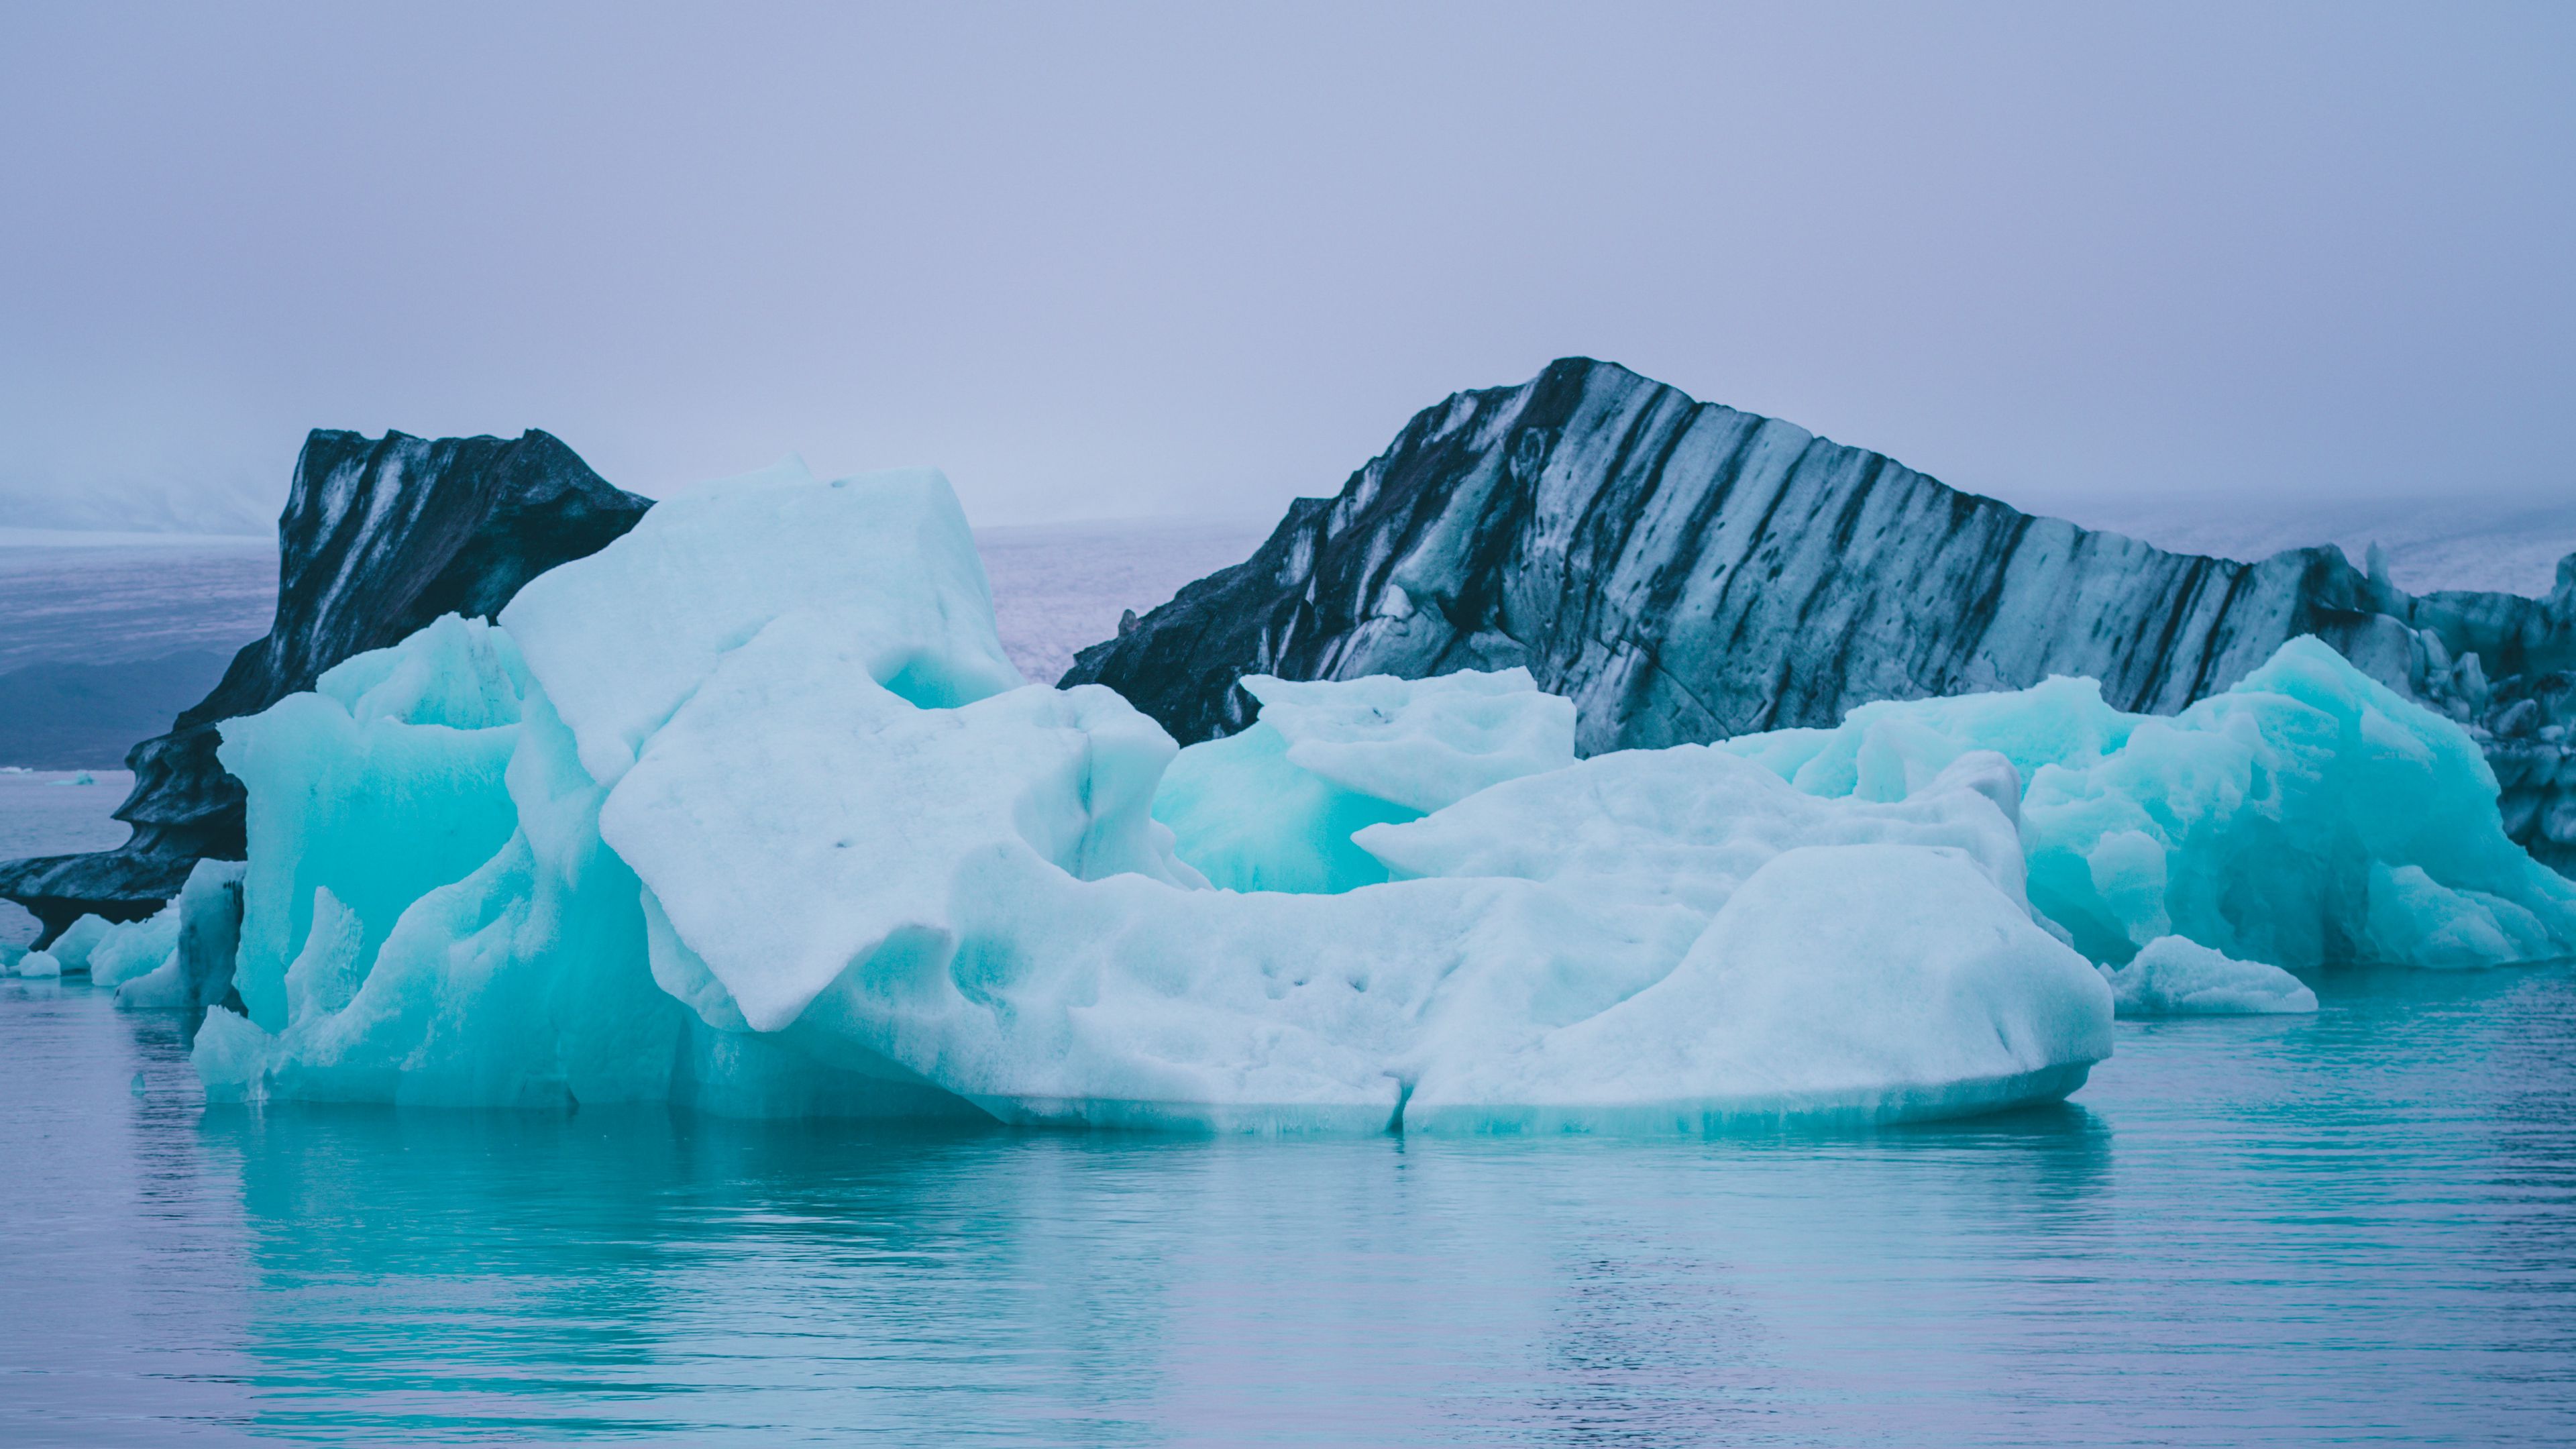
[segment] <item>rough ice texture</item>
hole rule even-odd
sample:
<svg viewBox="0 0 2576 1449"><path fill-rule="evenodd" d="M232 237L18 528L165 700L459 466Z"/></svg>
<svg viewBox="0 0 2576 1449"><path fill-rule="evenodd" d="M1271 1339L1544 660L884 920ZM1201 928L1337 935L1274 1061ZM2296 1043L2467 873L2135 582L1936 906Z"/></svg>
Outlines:
<svg viewBox="0 0 2576 1449"><path fill-rule="evenodd" d="M321 675L315 691L289 697L256 716L225 722L219 758L231 775L261 783L248 802L250 869L235 987L251 1020L272 1030L284 1026L287 969L306 945L319 890L327 890L360 927L365 954L372 956L405 910L429 890L463 878L508 841L518 822L503 779L517 739L525 673L507 636L483 622L447 615L394 648L357 655Z"/></svg>
<svg viewBox="0 0 2576 1449"><path fill-rule="evenodd" d="M2024 905L2010 766L1976 755L1901 802L1817 799L1722 751L1570 763L1571 716L1511 679L1283 690L1280 763L1302 742L1334 790L1384 790L1406 813L1338 843L1407 878L1326 894L1208 890L1152 811L1176 747L1109 690L1013 687L969 537L942 480L921 473L822 485L776 472L666 503L625 539L526 588L490 632L445 624L351 665L330 687L227 730L226 754L253 798L239 1016L215 1012L197 1050L211 1093L484 1104L663 1099L729 1112L990 1116L1012 1121L1263 1130L1701 1130L1743 1116L1817 1111L1881 1118L1965 1111L2068 1092L2108 1049L2110 990L2090 965L2035 924ZM406 829L460 842L452 855L348 850L394 779L342 789L382 762L419 779ZM463 841L505 833L479 864Z"/></svg>
<svg viewBox="0 0 2576 1449"><path fill-rule="evenodd" d="M1241 683L1261 703L1261 721L1284 736L1289 763L1341 786L1427 814L1501 781L1570 765L1574 761L1575 707L1562 697L1539 692L1525 668L1494 673L1463 671L1420 683L1380 675L1327 686L1254 676Z"/></svg>
<svg viewBox="0 0 2576 1449"><path fill-rule="evenodd" d="M685 1013L649 979L637 878L600 843L595 820L602 792L578 766L571 737L531 679L507 664L507 636L450 620L389 651L399 665L426 657L477 666L445 695L447 724L406 710L376 711L399 700L372 689L298 713L271 712L228 727L227 752L250 785L252 863L236 989L248 1016L213 1013L197 1047L199 1065L217 1099L275 1095L305 1099L522 1106L656 1098L669 1091ZM440 757L421 790L407 792L405 831L426 847L308 859L305 851L336 850L343 828L327 812L374 807L347 794L325 793L313 816L266 809L272 782L361 781L375 748ZM366 656L351 665L393 681L412 672Z"/></svg>
<svg viewBox="0 0 2576 1449"><path fill-rule="evenodd" d="M2371 673L2472 729L2502 781L2507 831L2550 863L2576 865L2576 567L2543 600L2491 593L2408 594L2330 548L2295 549L2254 564L2172 553L1960 492L1874 452L1835 444L1788 423L1703 403L1611 364L1567 358L1520 387L1461 393L1421 413L1331 499L1301 499L1250 560L1191 585L1116 638L1085 650L1064 682L1109 684L1189 744L1236 732L1255 717L1244 676L1334 680L1520 666L1580 707L1584 752L1717 739L1776 728L1829 726L1866 702L2028 687L2055 675L2088 677L2121 710L2169 715L2242 679L2291 637L2317 634Z"/></svg>
<svg viewBox="0 0 2576 1449"><path fill-rule="evenodd" d="M0 865L0 895L25 902L54 933L85 911L134 920L175 895L200 857L240 859L246 846L242 785L217 761L217 726L314 687L321 673L352 655L394 644L441 615L490 616L526 582L558 563L591 553L632 526L650 503L607 484L561 441L534 429L513 440L486 437L435 439L316 430L305 440L279 530L279 583L274 624L265 638L241 650L211 694L179 716L170 733L137 744L128 759L136 787L116 816L134 825L134 836L117 850Z"/></svg>
<svg viewBox="0 0 2576 1449"><path fill-rule="evenodd" d="M1538 692L1526 670L1464 672L1418 682L1382 676L1329 684L1301 684L1257 676L1243 682L1261 703L1261 719L1240 734L1184 749L1165 774L1153 804L1154 817L1174 829L1179 856L1217 886L1238 890L1335 892L1387 879L1383 866L1351 840L1365 826L1417 818L1501 781L1572 764L1576 713L1568 700Z"/></svg>
<svg viewBox="0 0 2576 1449"><path fill-rule="evenodd" d="M117 987L115 1002L120 1008L198 1010L229 1000L242 919L242 882L246 867L240 861L202 860L192 869L180 895L163 914L176 920L171 949L156 967L125 980ZM105 984L94 969L93 980Z"/></svg>
<svg viewBox="0 0 2576 1449"><path fill-rule="evenodd" d="M958 704L1025 683L1004 654L994 623L990 592L958 504L942 476L926 468L819 485L797 459L762 472L698 486L671 498L592 568L558 570L529 585L501 616L575 735L581 760L595 779L610 785L633 764L642 745L718 668L720 661L781 619L828 634L879 684L923 708Z"/></svg>
<svg viewBox="0 0 2576 1449"><path fill-rule="evenodd" d="M111 929L110 923L96 915L84 915L56 937L48 949L68 972L88 972L92 952Z"/></svg>
<svg viewBox="0 0 2576 1449"><path fill-rule="evenodd" d="M2148 943L2128 964L2109 974L2117 1013L2122 1017L2206 1014L2311 1014L2319 1009L2314 991L2289 973L2268 964L2238 960L2178 936L2165 936Z"/></svg>
<svg viewBox="0 0 2576 1449"><path fill-rule="evenodd" d="M141 921L115 923L90 951L87 963L93 984L113 988L157 970L174 958L180 939L181 911L175 900L153 916Z"/></svg>
<svg viewBox="0 0 2576 1449"><path fill-rule="evenodd" d="M1725 741L1716 748L1756 761L1811 794L1901 800L1971 749L2001 751L2027 781L2020 812L2032 904L2096 961L2119 963L2156 938L2177 934L2230 955L2303 970L2361 960L2431 967L2498 965L2576 955L2576 884L2537 863L2505 836L2497 811L2495 777L2468 732L2366 676L2317 640L2295 639L2228 690L2166 718L2114 710L2092 680L2055 679L2025 691L1863 705L1835 729L1783 731Z"/></svg>

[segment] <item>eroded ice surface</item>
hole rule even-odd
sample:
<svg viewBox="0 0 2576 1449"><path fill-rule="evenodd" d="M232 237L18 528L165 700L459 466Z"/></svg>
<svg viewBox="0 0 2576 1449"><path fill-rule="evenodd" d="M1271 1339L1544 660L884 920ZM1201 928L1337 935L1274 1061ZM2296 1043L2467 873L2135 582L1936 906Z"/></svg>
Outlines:
<svg viewBox="0 0 2576 1449"><path fill-rule="evenodd" d="M2301 970L2358 960L2432 967L2493 966L2576 955L2576 884L2537 863L2502 832L2495 777L2468 733L2366 676L2314 638L2296 638L2233 688L2168 718L2127 714L2107 706L2092 680L2057 678L2023 691L1863 705L1834 730L1791 730L1730 740L1713 747L1757 761L1810 794L1878 800L1903 799L1968 750L2001 751L2027 781L2020 813L2032 904L2098 962L2122 963L2155 939L2176 934L2231 956Z"/></svg>
<svg viewBox="0 0 2576 1449"><path fill-rule="evenodd" d="M1306 855L1306 892L1211 890L1163 821L1171 740L1110 691L1019 686L997 646L980 565L945 482L926 472L817 484L793 467L685 494L600 553L533 582L490 629L445 621L256 719L227 725L224 757L254 801L238 989L247 1016L214 1013L197 1055L211 1093L464 1103L671 1099L729 1112L981 1112L1011 1120L1230 1128L1695 1130L1740 1113L1940 1114L2069 1091L2108 1049L2109 987L2027 913L2014 822L2019 783L1998 756L1971 757L1903 802L1818 799L1739 759L1703 749L1572 764L1572 709L1514 675L1278 687L1275 766L1317 782L1318 812L1289 799L1265 859ZM1211 769L1198 798L1254 814L1274 797ZM1325 857L1405 878L1354 886ZM1345 824L1335 794L1389 807Z"/></svg>
<svg viewBox="0 0 2576 1449"><path fill-rule="evenodd" d="M2263 963L2237 960L2178 936L2167 936L2148 943L2128 964L2108 974L2119 1016L2314 1013L2320 1004L2313 990L2285 971Z"/></svg>
<svg viewBox="0 0 2576 1449"><path fill-rule="evenodd" d="M1184 749L1164 773L1152 813L1176 833L1178 855L1215 885L1229 889L1333 893L1388 879L1383 865L1351 840L1365 826L1416 819L1507 779L1563 768L1574 763L1575 708L1569 700L1539 692L1528 670L1464 671L1423 681L1374 676L1350 681L1296 682L1251 675L1240 683L1260 704L1259 718L1246 730Z"/></svg>

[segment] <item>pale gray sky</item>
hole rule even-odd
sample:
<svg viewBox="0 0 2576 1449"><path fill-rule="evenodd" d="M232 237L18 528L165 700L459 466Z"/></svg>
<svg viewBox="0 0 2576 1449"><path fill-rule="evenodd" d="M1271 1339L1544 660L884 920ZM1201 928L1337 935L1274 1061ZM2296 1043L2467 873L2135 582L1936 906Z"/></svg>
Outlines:
<svg viewBox="0 0 2576 1449"><path fill-rule="evenodd" d="M559 433L617 483L652 493L802 451L820 471L938 462L983 522L1154 512L1270 515L1294 494L1331 491L1412 413L1456 388L1518 382L1561 353L1610 357L1708 398L1775 414L2008 499L2177 493L2279 497L2576 492L2576 5L1755 6L486 6L6 6L0 30L0 513L136 486L172 516L238 488L271 510L306 427Z"/></svg>

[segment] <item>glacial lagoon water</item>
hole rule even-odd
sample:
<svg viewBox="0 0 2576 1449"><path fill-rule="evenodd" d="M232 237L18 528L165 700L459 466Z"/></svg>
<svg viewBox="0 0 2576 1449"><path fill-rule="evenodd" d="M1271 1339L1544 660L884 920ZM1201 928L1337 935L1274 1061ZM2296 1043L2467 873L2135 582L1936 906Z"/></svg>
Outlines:
<svg viewBox="0 0 2576 1449"><path fill-rule="evenodd" d="M2563 1443L2576 1436L2576 973L2547 968L2457 975L2349 973L2324 979L2318 1016L2122 1023L2117 1054L2070 1104L2042 1111L1876 1132L1776 1133L1697 1142L1216 1139L1008 1131L892 1132L840 1123L746 1123L651 1111L544 1114L203 1106L173 1017L122 1013L86 985L0 982L0 1444L595 1442L961 1444L1978 1444Z"/></svg>
<svg viewBox="0 0 2576 1449"><path fill-rule="evenodd" d="M2340 974L2323 978L2318 1016L2121 1023L2116 1055L2062 1108L1880 1132L1776 1133L1702 1142L1183 1139L1000 1131L916 1133L628 1111L557 1114L203 1107L175 1017L121 1013L85 984L0 983L0 1444L583 1442L982 1444L1953 1444L2564 1443L2576 1437L2576 969ZM0 776L0 853L110 845L125 776Z"/></svg>

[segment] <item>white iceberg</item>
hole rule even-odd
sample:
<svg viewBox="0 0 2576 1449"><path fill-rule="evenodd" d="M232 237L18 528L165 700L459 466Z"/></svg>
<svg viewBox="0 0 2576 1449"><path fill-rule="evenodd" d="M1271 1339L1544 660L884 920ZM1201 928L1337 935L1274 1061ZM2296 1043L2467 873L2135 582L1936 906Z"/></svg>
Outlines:
<svg viewBox="0 0 2576 1449"><path fill-rule="evenodd" d="M109 922L94 914L83 914L68 927L46 948L66 974L84 974L89 972L92 952L112 928Z"/></svg>
<svg viewBox="0 0 2576 1449"><path fill-rule="evenodd" d="M2289 973L2269 964L2237 960L2176 935L2149 942L2128 964L2108 973L2118 1015L2122 1017L2209 1014L2292 1014L2317 1012L2319 1004L2314 991Z"/></svg>
<svg viewBox="0 0 2576 1449"><path fill-rule="evenodd" d="M1025 684L1001 648L983 567L954 494L937 470L914 469L819 484L797 459L762 472L700 485L659 503L612 548L532 580L503 612L502 621L574 735L581 764L601 786L614 785L653 734L739 649L775 620L802 617L827 634L879 684L923 709L954 706Z"/></svg>
<svg viewBox="0 0 2576 1449"><path fill-rule="evenodd" d="M333 671L320 690L224 728L223 761L250 789L251 850L236 988L247 1014L213 1013L196 1049L211 1094L479 1104L665 1099L733 1113L862 1112L1227 1129L1696 1131L1747 1114L1941 1115L2066 1093L2109 1050L2110 988L2028 914L2009 765L1975 756L1898 802L1816 799L1721 751L1693 749L1571 762L1572 709L1513 676L1278 686L1275 761L1178 766L1170 738L1109 691L1021 686L1000 651L980 564L945 480L924 471L819 485L794 466L696 491L658 507L621 541L531 583L492 628L450 621ZM1224 874L1286 861L1307 893L1208 889L1189 842ZM1206 845L1217 806L1254 816L1281 807L1231 854ZM1301 795L1262 782L1274 765L1316 783ZM1365 798L1389 807L1360 819L1336 802Z"/></svg>

